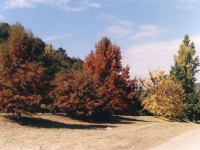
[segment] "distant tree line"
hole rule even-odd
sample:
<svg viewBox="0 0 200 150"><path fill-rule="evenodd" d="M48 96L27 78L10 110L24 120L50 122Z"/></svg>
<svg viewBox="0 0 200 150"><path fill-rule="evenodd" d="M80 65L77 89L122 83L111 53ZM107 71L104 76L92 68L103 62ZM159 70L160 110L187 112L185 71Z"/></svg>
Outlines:
<svg viewBox="0 0 200 150"><path fill-rule="evenodd" d="M171 68L170 75L166 75L161 69L154 72L149 72L149 79L131 79L129 73L129 66L123 67L121 63L122 59L120 48L112 43L109 38L103 37L96 45L94 50L90 52L84 61L78 58L68 56L65 49L62 48L54 49L51 44L47 44L39 38L34 36L31 32L27 31L20 23L10 25L6 23L0 23L0 112L10 113L19 117L25 114L32 114L40 112L62 112L71 117L94 120L99 119L104 119L114 114L130 114L128 115L149 114L172 118L187 119L194 121L199 119L200 103L199 99L200 95L195 89L195 75L198 71L197 67L200 66L199 59L195 54L195 48L194 43L190 42L189 37L186 35L181 45L177 55L174 59L174 64Z"/></svg>

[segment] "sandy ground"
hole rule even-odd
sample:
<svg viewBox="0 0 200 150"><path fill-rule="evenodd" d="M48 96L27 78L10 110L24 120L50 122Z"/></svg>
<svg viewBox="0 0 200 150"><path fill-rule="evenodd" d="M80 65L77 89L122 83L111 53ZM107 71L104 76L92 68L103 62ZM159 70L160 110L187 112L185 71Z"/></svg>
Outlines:
<svg viewBox="0 0 200 150"><path fill-rule="evenodd" d="M33 119L28 118L17 121L16 120L0 114L0 149L3 150L70 150L115 150L145 150L156 146L170 139L175 136L199 127L199 124L190 123L170 122L159 119L152 117L144 117L122 116L116 116L115 121L111 123L90 123L74 120L66 117L60 116L44 115L34 116Z"/></svg>

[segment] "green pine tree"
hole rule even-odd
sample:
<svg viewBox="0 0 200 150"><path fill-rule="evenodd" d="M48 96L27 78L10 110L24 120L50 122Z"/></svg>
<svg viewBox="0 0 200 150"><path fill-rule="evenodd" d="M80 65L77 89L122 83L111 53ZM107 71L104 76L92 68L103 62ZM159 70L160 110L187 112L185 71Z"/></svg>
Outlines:
<svg viewBox="0 0 200 150"><path fill-rule="evenodd" d="M195 45L192 41L191 43L189 37L187 34L184 38L183 42L180 46L180 48L178 51L178 55L175 55L174 58L174 66L171 67L170 76L175 80L181 83L185 91L186 95L185 100L186 107L187 113L186 111L187 117L187 118L191 120L192 121L197 119L198 115L199 106L199 102L196 95L195 88L195 82L196 80L195 75L199 70L198 71L198 66L200 66L199 57L195 55L196 51L195 50Z"/></svg>

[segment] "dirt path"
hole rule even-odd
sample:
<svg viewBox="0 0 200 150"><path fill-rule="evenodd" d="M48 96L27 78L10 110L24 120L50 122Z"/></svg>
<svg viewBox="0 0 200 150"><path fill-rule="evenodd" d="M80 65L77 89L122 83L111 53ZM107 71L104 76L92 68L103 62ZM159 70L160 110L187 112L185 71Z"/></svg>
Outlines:
<svg viewBox="0 0 200 150"><path fill-rule="evenodd" d="M123 150L145 150L149 148L154 147L172 138L173 137L182 133L199 127L199 125L191 123L187 123L169 122L152 117L144 117L122 116L117 116L117 121L110 123L89 123L75 120L65 117L59 116L45 115L40 116L36 116L33 118L23 119L19 121L9 118L5 116L0 116L0 150L64 150L68 149L73 150Z"/></svg>
<svg viewBox="0 0 200 150"><path fill-rule="evenodd" d="M148 149L151 150L200 150L200 143L199 145L200 139L200 128L196 128L198 129L195 129L191 131L189 131L173 138L166 142L154 148Z"/></svg>

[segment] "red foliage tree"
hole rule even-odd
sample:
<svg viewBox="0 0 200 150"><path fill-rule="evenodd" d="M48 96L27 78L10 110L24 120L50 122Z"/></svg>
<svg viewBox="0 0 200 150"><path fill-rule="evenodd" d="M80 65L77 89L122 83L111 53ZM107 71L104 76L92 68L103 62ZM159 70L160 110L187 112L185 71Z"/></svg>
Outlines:
<svg viewBox="0 0 200 150"><path fill-rule="evenodd" d="M126 113L130 110L134 109L132 104L134 103L135 89L135 84L134 80L129 80L129 67L123 68L121 64L121 55L120 48L112 44L108 38L104 38L96 45L96 51L92 51L88 56L85 61L83 70L75 71L68 71L68 74L58 74L55 79L53 83L54 88L50 94L50 95L54 101L54 105L55 109L59 109L64 112L71 116L88 118L93 119L104 119L112 113Z"/></svg>
<svg viewBox="0 0 200 150"><path fill-rule="evenodd" d="M86 59L84 65L84 69L85 71L90 70L92 73L92 75L97 76L99 81L103 87L99 92L101 99L103 102L105 107L113 112L120 112L120 113L124 112L126 113L134 101L133 101L135 94L135 82L134 80L130 80L129 71L129 67L127 66L124 68L122 67L121 60L122 59L120 49L118 46L112 44L110 40L109 39L105 37L97 43L95 51L90 53Z"/></svg>
<svg viewBox="0 0 200 150"><path fill-rule="evenodd" d="M96 76L91 76L91 73L87 71L78 71L72 70L67 74L57 74L55 79L52 83L55 87L53 91L49 95L55 100L54 103L54 110L58 109L66 113L68 116L80 118L88 118L92 119L94 115L99 113L100 111L104 111L104 108L99 108L102 106L99 94L99 88L100 86Z"/></svg>
<svg viewBox="0 0 200 150"><path fill-rule="evenodd" d="M19 116L23 114L27 114L32 113L38 110L41 101L44 95L45 79L44 81L43 74L45 69L40 63L38 58L43 52L44 47L44 43L40 39L36 38L31 34L26 31L20 24L16 24L10 27L9 35L9 39L6 43L1 45L0 48L1 57L0 58L0 69L1 73L0 78L0 110L3 112L11 113L15 114Z"/></svg>

